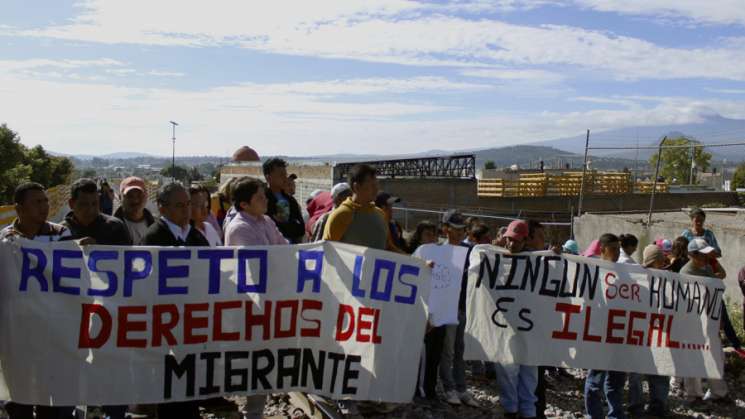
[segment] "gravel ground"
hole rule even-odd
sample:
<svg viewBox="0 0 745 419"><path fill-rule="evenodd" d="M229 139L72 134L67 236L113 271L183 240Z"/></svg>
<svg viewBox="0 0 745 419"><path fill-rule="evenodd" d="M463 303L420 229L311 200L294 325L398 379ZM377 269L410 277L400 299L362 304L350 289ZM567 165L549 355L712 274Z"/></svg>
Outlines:
<svg viewBox="0 0 745 419"><path fill-rule="evenodd" d="M385 419L389 418L412 419L472 419L503 418L503 412L499 404L498 389L495 381L474 377L469 374L467 380L469 389L482 406L480 408L454 407L444 404L435 406L422 402L418 402L390 407L395 409L387 413L377 413L364 404L359 407L364 419ZM667 417L673 419L695 418L700 419L718 419L722 418L745 419L745 362L732 354L728 354L726 360L726 379L729 386L731 400L727 402L705 402L695 408L690 408L685 405L682 390L677 386L672 387L669 401L670 413ZM548 405L546 412L547 418L581 418L583 414L583 394L584 374L583 370L567 370L568 374L561 376L550 376L548 380L549 386L547 393ZM305 418L301 411L289 403L289 397L281 394L268 396L264 414L266 419L300 419ZM242 419L242 405L245 399L241 397L230 397L235 404L234 409L212 408L204 410L202 417L206 419ZM89 409L88 418L100 418L98 409ZM5 412L0 409L0 417L6 417ZM135 416L143 419L149 416ZM652 416L641 416L645 418Z"/></svg>

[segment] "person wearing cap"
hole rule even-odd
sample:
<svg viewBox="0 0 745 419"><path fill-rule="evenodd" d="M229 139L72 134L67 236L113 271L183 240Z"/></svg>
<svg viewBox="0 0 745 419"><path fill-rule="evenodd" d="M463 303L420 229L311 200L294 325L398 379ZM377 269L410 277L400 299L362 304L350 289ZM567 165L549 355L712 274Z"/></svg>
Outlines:
<svg viewBox="0 0 745 419"><path fill-rule="evenodd" d="M319 241L323 239L323 235L326 224L332 211L340 206L347 198L351 197L352 193L348 183L342 182L333 186L331 190L331 196L333 204L332 209L321 214L315 220L311 217L310 221L312 226L311 236L311 241Z"/></svg>
<svg viewBox="0 0 745 419"><path fill-rule="evenodd" d="M658 417L667 417L667 403L670 387L670 377L655 375L646 375L634 373L628 373L629 389L629 405L628 410L631 415L635 417L643 416L645 414ZM662 248L655 244L650 244L643 249L642 266L650 269L669 270L670 266L667 258ZM645 378L649 384L650 400L645 413L644 408L644 399L642 382Z"/></svg>
<svg viewBox="0 0 745 419"><path fill-rule="evenodd" d="M505 418L536 418L536 404L538 400L536 393L538 378L538 367L518 364L497 363L497 380L499 385L500 403L505 411ZM504 244L503 248L510 254L517 254L524 250L529 234L529 226L527 222L522 220L514 220L507 227L502 237Z"/></svg>
<svg viewBox="0 0 745 419"><path fill-rule="evenodd" d="M604 392L608 407L607 419L623 419L627 417L623 406L624 394L624 388L627 376L625 372L618 371L592 370L588 371L584 389L586 415L592 419L606 418L603 411L602 395ZM598 240L600 248L600 258L610 262L616 263L620 255L620 240L615 234L605 233Z"/></svg>
<svg viewBox="0 0 745 419"><path fill-rule="evenodd" d="M132 239L133 244L139 244L144 236L147 230L155 221L155 219L151 212L146 208L147 198L147 193L145 181L138 177L133 176L124 179L120 184L120 188L121 204L114 214L114 217L122 221L126 227Z"/></svg>
<svg viewBox="0 0 745 419"><path fill-rule="evenodd" d="M700 238L706 241L709 245L715 249L714 255L721 258L722 254L721 249L718 244L715 234L710 230L705 228L704 225L706 218L706 214L701 208L694 208L688 213L691 221L691 228L684 230L681 235L687 238L690 242L695 238Z"/></svg>
<svg viewBox="0 0 745 419"><path fill-rule="evenodd" d="M479 403L475 400L466 387L465 376L466 365L464 359L464 336L466 321L465 313L468 263L469 256L467 256L461 283L458 306L458 324L446 325L442 353L440 359L439 371L446 402L453 405L459 405L463 404L473 407L480 407ZM442 217L442 230L451 245L462 245L466 235L466 219L458 210L448 210Z"/></svg>
<svg viewBox="0 0 745 419"><path fill-rule="evenodd" d="M579 248L578 243L574 240L569 239L562 246L562 251L565 253L573 255L578 255L579 253Z"/></svg>
<svg viewBox="0 0 745 419"><path fill-rule="evenodd" d="M393 218L393 204L401 202L401 199L386 192L379 192L375 201L375 205L383 211L386 217L386 218L390 232L390 236L393 243L398 249L406 249L406 242L403 237L403 230L398 222Z"/></svg>
<svg viewBox="0 0 745 419"><path fill-rule="evenodd" d="M689 262L681 268L680 274L685 275L708 277L714 277L715 273L711 266L710 259L711 255L715 254L716 248L700 237L696 237L689 241L688 248ZM727 399L728 389L726 382L721 379L708 379L709 389L704 395L702 381L700 378L684 378L685 395L689 404L695 405L699 403L703 400L714 400ZM739 348L740 343L735 334L727 313L726 306L723 306L722 318L721 323L732 344Z"/></svg>

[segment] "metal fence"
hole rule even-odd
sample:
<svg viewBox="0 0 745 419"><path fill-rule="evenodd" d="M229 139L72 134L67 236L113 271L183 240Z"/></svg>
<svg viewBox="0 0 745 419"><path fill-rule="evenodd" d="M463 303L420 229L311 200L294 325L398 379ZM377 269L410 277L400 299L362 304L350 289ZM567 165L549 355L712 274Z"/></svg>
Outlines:
<svg viewBox="0 0 745 419"><path fill-rule="evenodd" d="M393 210L403 213L403 219L404 229L409 229L409 213L429 214L435 216L440 217L447 211L404 207L394 207ZM480 213L474 213L464 212L463 215L467 217L476 217L484 219L509 222L522 219L519 215L515 216L495 215ZM570 222L558 222L551 221L547 222L540 222L545 226L552 226L571 227L572 223Z"/></svg>

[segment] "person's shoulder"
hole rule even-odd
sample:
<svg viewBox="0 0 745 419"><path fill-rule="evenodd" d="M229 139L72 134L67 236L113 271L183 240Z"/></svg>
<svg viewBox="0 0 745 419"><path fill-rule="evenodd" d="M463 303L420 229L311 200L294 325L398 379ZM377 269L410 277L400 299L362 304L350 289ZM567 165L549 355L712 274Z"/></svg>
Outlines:
<svg viewBox="0 0 745 419"><path fill-rule="evenodd" d="M187 236L187 241L188 245L203 246L209 246L209 242L205 235L201 233L198 229L192 227L189 232Z"/></svg>
<svg viewBox="0 0 745 419"><path fill-rule="evenodd" d="M331 211L329 215L329 223L333 220L343 219L349 217L350 219L354 211L354 209L349 206L345 205L341 205L332 211Z"/></svg>
<svg viewBox="0 0 745 419"><path fill-rule="evenodd" d="M114 216L112 216L101 213L100 216L104 223L109 225L116 226L120 226L124 229L124 222L120 219Z"/></svg>
<svg viewBox="0 0 745 419"><path fill-rule="evenodd" d="M380 217L385 221L386 216L384 211L380 208L376 206L372 206L372 212L373 212L378 216Z"/></svg>
<svg viewBox="0 0 745 419"><path fill-rule="evenodd" d="M145 235L151 235L156 234L163 231L169 231L168 226L160 219L156 219L153 224L150 225L147 229Z"/></svg>

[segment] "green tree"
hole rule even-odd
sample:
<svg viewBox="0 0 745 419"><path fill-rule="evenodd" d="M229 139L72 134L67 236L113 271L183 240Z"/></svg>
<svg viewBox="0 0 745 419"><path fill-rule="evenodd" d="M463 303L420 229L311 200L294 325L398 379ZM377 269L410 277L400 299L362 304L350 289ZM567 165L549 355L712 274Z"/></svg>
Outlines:
<svg viewBox="0 0 745 419"><path fill-rule="evenodd" d="M668 139L663 143L662 157L660 167L660 175L664 177L670 183L681 184L696 183L695 174L691 180L691 175L692 153L693 151L693 161L695 170L705 171L709 168L712 155L704 150L700 142L692 138L678 137L679 138ZM651 157L649 162L652 168L656 167L658 156L657 152ZM671 146L686 146L681 148L664 148Z"/></svg>
<svg viewBox="0 0 745 419"><path fill-rule="evenodd" d="M734 173L731 183L731 187L732 191L738 188L745 188L745 162L738 165Z"/></svg>
<svg viewBox="0 0 745 419"><path fill-rule="evenodd" d="M489 160L484 163L484 168L485 170L489 170L496 169L496 165L494 161L490 160Z"/></svg>
<svg viewBox="0 0 745 419"><path fill-rule="evenodd" d="M190 174L190 170L183 166L176 165L175 169L171 166L166 167L161 170L160 174L165 177L172 177L181 182L188 185L191 181Z"/></svg>
<svg viewBox="0 0 745 419"><path fill-rule="evenodd" d="M51 187L68 182L73 171L74 167L69 159L62 157L55 157L46 152L42 146L38 145L30 149L21 144L19 135L2 123L0 127L0 175L0 204L8 204L12 202L13 193L17 185L24 182L31 181L37 182L47 187Z"/></svg>

